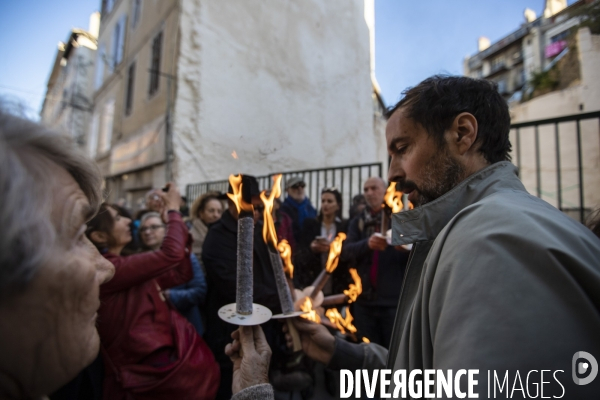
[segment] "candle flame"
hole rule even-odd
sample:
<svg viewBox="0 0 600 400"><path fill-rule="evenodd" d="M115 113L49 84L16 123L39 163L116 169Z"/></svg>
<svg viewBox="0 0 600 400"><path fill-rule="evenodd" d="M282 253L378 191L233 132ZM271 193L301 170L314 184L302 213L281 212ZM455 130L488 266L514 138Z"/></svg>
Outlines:
<svg viewBox="0 0 600 400"><path fill-rule="evenodd" d="M288 274L290 278L293 278L294 267L291 260L292 254L291 247L286 239L284 239L278 244L277 248L281 256L284 263L284 271Z"/></svg>
<svg viewBox="0 0 600 400"><path fill-rule="evenodd" d="M357 298L362 292L362 282L358 274L356 269L350 267L349 271L355 283L349 285L349 289L343 292L349 299L349 303L355 302Z"/></svg>
<svg viewBox="0 0 600 400"><path fill-rule="evenodd" d="M353 318L349 310L350 309L346 309L346 318L342 317L338 310L334 308L327 310L325 314L327 318L331 321L342 334L346 333L346 330L351 333L355 333L358 329L352 324Z"/></svg>
<svg viewBox="0 0 600 400"><path fill-rule="evenodd" d="M234 159L238 159L238 156L235 150L231 153L231 155Z"/></svg>
<svg viewBox="0 0 600 400"><path fill-rule="evenodd" d="M233 194L228 193L227 195L234 203L237 209L238 214L244 211L252 213L253 212L253 208L252 204L248 204L243 200L242 191L242 175L241 174L237 175L229 175L229 182L233 190Z"/></svg>
<svg viewBox="0 0 600 400"><path fill-rule="evenodd" d="M273 178L274 183L269 196L266 196L266 191L261 191L260 197L264 205L263 217L264 221L263 226L263 238L266 244L272 243L274 248L277 248L277 235L272 215L272 212L275 198L278 198L281 194L280 184L282 176L281 174L276 174Z"/></svg>
<svg viewBox="0 0 600 400"><path fill-rule="evenodd" d="M346 234L340 232L336 237L330 244L330 249L328 257L326 264L326 269L327 273L331 273L337 268L339 260L339 256L341 252L342 248L342 243L346 238Z"/></svg>
<svg viewBox="0 0 600 400"><path fill-rule="evenodd" d="M402 197L403 193L399 191L396 191L396 182L391 182L386 191L384 198L385 203L392 209L392 213L397 213L403 210L404 207L402 201Z"/></svg>
<svg viewBox="0 0 600 400"><path fill-rule="evenodd" d="M300 309L306 313L299 316L301 317L314 322L318 323L322 322L319 316L316 312L312 307L313 306L310 297L306 297L305 301L300 305Z"/></svg>
<svg viewBox="0 0 600 400"><path fill-rule="evenodd" d="M362 340L364 343L370 343L370 341L367 337L363 337Z"/></svg>

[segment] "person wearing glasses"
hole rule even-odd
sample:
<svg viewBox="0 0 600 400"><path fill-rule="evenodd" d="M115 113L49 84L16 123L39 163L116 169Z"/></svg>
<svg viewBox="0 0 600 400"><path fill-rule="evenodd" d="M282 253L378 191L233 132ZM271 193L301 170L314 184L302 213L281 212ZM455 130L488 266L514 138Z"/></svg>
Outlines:
<svg viewBox="0 0 600 400"><path fill-rule="evenodd" d="M316 218L317 215L316 210L311 203L309 198L305 195L305 188L306 184L301 177L295 176L286 180L285 188L287 195L285 200L281 207L281 211L289 215L292 220L292 227L294 238L297 244L300 241L302 226L306 218Z"/></svg>
<svg viewBox="0 0 600 400"><path fill-rule="evenodd" d="M330 244L339 232L347 233L347 221L342 219L341 215L342 205L342 197L338 188L333 187L321 189L321 206L317 218L307 218L303 223L300 241L294 259L296 268L295 283L300 289L310 285L325 267L329 251ZM342 293L346 289L351 280L347 269L339 265L332 277L327 283L323 290L325 295Z"/></svg>
<svg viewBox="0 0 600 400"><path fill-rule="evenodd" d="M140 397L157 399L176 398L213 398L218 387L220 371L209 348L190 323L170 305L163 292L193 279L193 270L190 260L191 238L179 211L180 195L174 183L169 183L167 192L159 192L166 208L160 218L146 220L144 236L151 231L158 233L162 224L166 224L164 235L157 250L126 256L122 256L122 250L132 239L129 219L122 216L109 204L103 202L97 215L87 223L86 235L108 261L115 266L114 278L100 287L100 307L98 311L98 329L102 345L102 357L105 365L104 398L111 399L136 398ZM192 380L188 376L194 376L199 378Z"/></svg>
<svg viewBox="0 0 600 400"><path fill-rule="evenodd" d="M206 298L207 288L206 278L199 261L195 254L191 252L190 259L193 271L193 277L190 281L175 287L163 290L163 294L177 309L195 328L199 335L203 335L205 330L204 318L200 308L203 307ZM166 228L159 214L155 212L151 212L144 215L141 220L140 235L143 248L149 251L155 251L159 250L164 238L166 232Z"/></svg>

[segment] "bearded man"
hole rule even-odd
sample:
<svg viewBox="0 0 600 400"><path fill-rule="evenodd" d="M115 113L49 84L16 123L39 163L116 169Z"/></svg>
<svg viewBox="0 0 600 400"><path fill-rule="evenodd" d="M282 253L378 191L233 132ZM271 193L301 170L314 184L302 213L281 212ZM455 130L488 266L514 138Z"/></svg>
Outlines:
<svg viewBox="0 0 600 400"><path fill-rule="evenodd" d="M475 392L482 398L491 397L491 388L498 396L519 395L550 397L587 399L600 392L600 379L592 380L599 367L595 359L600 356L600 241L585 227L542 200L527 193L510 161L510 118L507 106L493 82L462 77L433 76L405 92L403 99L391 109L386 131L388 149L391 159L388 180L398 182L416 209L393 215L393 245L413 244L396 314L389 352L374 344L353 345L333 337L317 325L302 321L294 321L303 337L303 347L309 356L327 364L330 368L359 369L387 368L408 371L431 369L439 371L477 370ZM467 374L454 380L458 393L467 393ZM430 397L432 389L422 375L416 379L421 380L424 397ZM449 395L437 384L436 398Z"/></svg>

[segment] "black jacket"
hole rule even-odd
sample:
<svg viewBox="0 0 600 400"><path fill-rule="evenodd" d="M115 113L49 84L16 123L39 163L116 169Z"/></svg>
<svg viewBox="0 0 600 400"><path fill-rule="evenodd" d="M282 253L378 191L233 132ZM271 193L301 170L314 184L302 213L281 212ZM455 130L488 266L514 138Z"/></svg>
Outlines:
<svg viewBox="0 0 600 400"><path fill-rule="evenodd" d="M312 284L323 268L321 254L316 254L311 251L310 244L316 237L321 235L321 220L312 218L305 220L303 225L299 243L294 254L294 264L295 268L294 275L294 283L296 287L303 288ZM340 294L344 292L353 281L348 270L351 265L351 263L341 261L331 277L332 283L332 293L325 294ZM336 234L340 232L347 232L347 220L338 220L335 222L336 228Z"/></svg>
<svg viewBox="0 0 600 400"><path fill-rule="evenodd" d="M206 302L207 320L205 339L219 363L230 363L229 359L224 354L224 347L232 341L230 334L238 327L220 319L218 315L219 308L227 304L236 302L237 250L237 222L227 210L220 220L209 229L203 245L202 258L206 271L208 289ZM268 307L275 314L281 313L281 309L267 247L262 238L262 224L256 224L254 231L253 286L254 303ZM265 332L268 340L269 335Z"/></svg>
<svg viewBox="0 0 600 400"><path fill-rule="evenodd" d="M374 229L379 230L381 213L371 221L371 228L366 221L366 214L369 210L365 209L362 213L350 221L347 238L342 249L340 261L354 261L362 281L363 292L357 299L358 304L374 306L396 307L398 302L409 253L396 250L393 246L389 246L378 254L379 259L376 284L376 288L372 286L370 277L373 252L368 246L368 240Z"/></svg>

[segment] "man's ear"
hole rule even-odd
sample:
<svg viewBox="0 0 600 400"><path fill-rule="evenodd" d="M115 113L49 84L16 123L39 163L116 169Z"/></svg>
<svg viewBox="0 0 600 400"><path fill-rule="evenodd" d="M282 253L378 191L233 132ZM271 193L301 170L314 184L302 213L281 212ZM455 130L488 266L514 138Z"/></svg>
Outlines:
<svg viewBox="0 0 600 400"><path fill-rule="evenodd" d="M471 113L463 112L456 116L451 129L453 133L452 138L453 144L460 155L466 154L469 150L474 151L474 144L477 138L478 130L478 124L476 118Z"/></svg>
<svg viewBox="0 0 600 400"><path fill-rule="evenodd" d="M98 231L94 231L90 233L90 238L93 243L100 244L106 244L108 241L108 235L104 232Z"/></svg>

